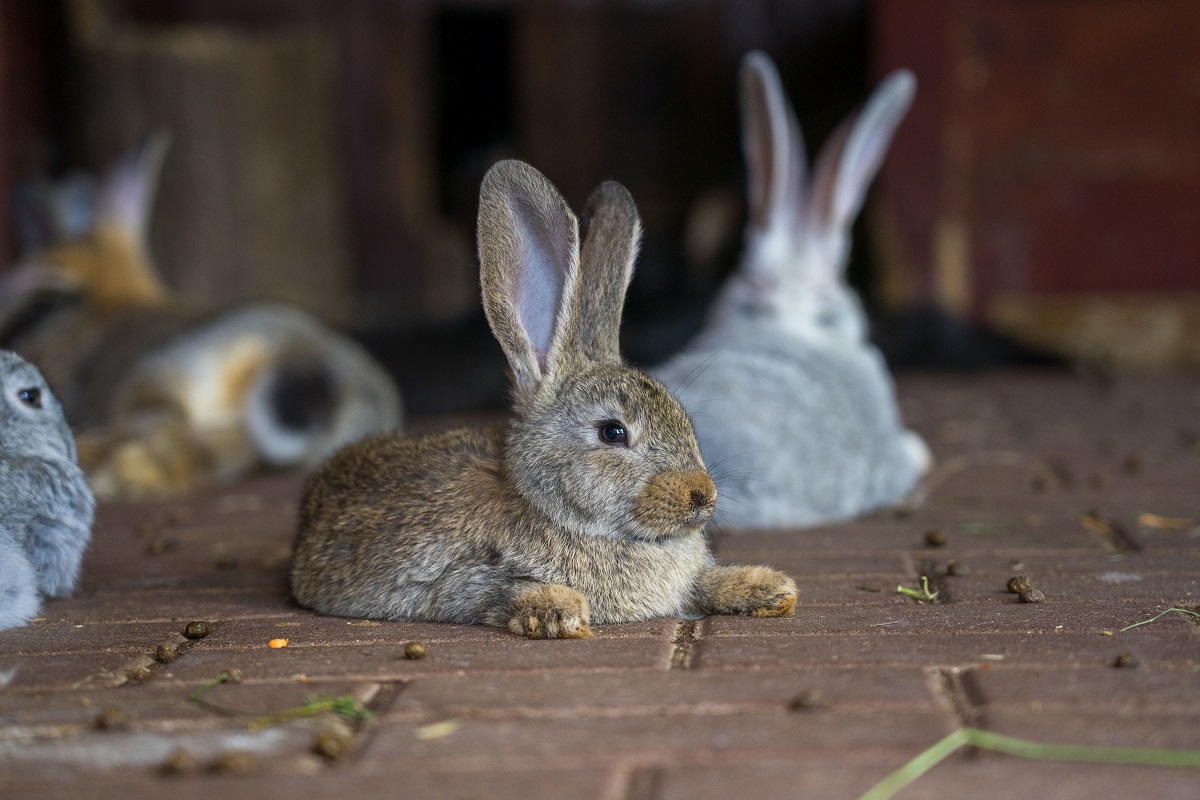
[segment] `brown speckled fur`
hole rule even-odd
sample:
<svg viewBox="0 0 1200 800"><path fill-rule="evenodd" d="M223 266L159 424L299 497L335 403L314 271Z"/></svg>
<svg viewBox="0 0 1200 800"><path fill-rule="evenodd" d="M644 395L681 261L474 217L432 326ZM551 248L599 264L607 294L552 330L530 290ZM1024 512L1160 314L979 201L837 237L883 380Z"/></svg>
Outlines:
<svg viewBox="0 0 1200 800"><path fill-rule="evenodd" d="M291 577L293 594L300 603L321 613L347 616L488 624L533 637L589 637L591 625L673 615L790 613L795 601L795 582L767 567L715 567L702 531L712 514L717 492L704 468L689 419L663 385L620 363L616 338L640 229L632 199L619 184L604 184L589 200L581 258L578 223L563 199L542 175L521 162L500 162L485 177L480 198L480 259L485 311L512 367L516 416L511 426L450 432L419 439L384 434L350 446L333 455L305 487ZM618 421L628 435L628 446L603 442L598 434L608 421Z"/></svg>

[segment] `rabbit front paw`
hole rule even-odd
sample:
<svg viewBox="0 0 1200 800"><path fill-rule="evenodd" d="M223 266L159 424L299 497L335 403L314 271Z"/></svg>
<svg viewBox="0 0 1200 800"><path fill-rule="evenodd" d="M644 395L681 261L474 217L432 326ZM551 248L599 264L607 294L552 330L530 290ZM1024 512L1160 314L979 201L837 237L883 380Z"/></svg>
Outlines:
<svg viewBox="0 0 1200 800"><path fill-rule="evenodd" d="M512 616L507 626L509 631L532 639L545 638L592 638L592 633L588 627L589 615L587 600L577 591L565 586L553 584L538 584L519 592L513 602Z"/></svg>
<svg viewBox="0 0 1200 800"><path fill-rule="evenodd" d="M797 599L797 588L793 579L778 570L762 566L725 566L710 568L701 580L702 609L705 613L728 615L749 615L763 617L774 617L791 615L794 611Z"/></svg>

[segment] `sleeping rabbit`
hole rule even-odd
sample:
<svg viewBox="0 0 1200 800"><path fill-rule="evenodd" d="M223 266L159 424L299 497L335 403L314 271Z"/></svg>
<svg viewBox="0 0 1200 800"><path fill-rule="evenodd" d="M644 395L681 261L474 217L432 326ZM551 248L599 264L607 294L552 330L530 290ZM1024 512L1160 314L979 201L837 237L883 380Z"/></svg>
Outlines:
<svg viewBox="0 0 1200 800"><path fill-rule="evenodd" d="M151 209L166 148L166 136L157 134L123 158L97 186L74 181L60 187L43 184L26 212L44 219L26 229L49 228L23 262L0 278L0 346L10 347L39 366L59 396L71 425L79 432L80 458L98 495L128 497L173 494L216 482L234 481L261 467L315 466L338 447L363 436L398 427L402 420L401 398L390 378L358 344L304 310L273 302L255 302L228 309L195 308L169 291L154 267L147 237Z"/></svg>
<svg viewBox="0 0 1200 800"><path fill-rule="evenodd" d="M450 432L415 440L388 433L348 446L332 456L304 488L291 579L293 594L301 604L323 614L494 625L531 638L590 637L589 625L673 615L738 614L777 616L792 613L797 595L793 579L765 566L716 566L703 534L718 497L683 409L660 383L623 364L617 348L621 310L639 244L640 222L631 196L617 183L605 183L592 194L581 223L542 173L519 161L502 161L490 168L481 188L478 229L484 306L490 324L508 359L514 388L514 420L507 426Z"/></svg>
<svg viewBox="0 0 1200 800"><path fill-rule="evenodd" d="M741 265L722 289L703 331L677 356L651 373L675 392L692 417L706 464L721 476L720 487L736 525L752 527L804 526L844 519L902 500L931 462L922 439L902 426L884 359L867 338L867 319L857 296L844 280L853 223L896 129L912 101L916 80L903 69L887 77L858 115L846 120L827 142L810 177L801 132L771 60L759 51L745 57L741 74L743 146L749 174L749 219Z"/></svg>
<svg viewBox="0 0 1200 800"><path fill-rule="evenodd" d="M84 550L90 538L95 503L76 460L76 446L59 404L37 369L14 353L0 350L0 489L0 630L24 624L37 614L42 596L61 597L74 592Z"/></svg>

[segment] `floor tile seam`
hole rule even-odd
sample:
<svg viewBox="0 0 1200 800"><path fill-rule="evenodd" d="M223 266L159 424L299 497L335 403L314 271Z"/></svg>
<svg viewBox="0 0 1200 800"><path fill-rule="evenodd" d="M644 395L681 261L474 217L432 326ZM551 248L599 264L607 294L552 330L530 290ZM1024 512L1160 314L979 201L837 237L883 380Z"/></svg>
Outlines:
<svg viewBox="0 0 1200 800"><path fill-rule="evenodd" d="M206 645L204 649L211 652L237 652L270 654L286 650L292 652L302 650L317 651L367 647L392 646L402 647L409 642L418 641L427 645L470 644L505 646L529 644L529 640L519 636L492 639L458 638L439 639L422 637L402 637L352 642L293 642L290 637L285 635L280 638L288 638L290 643L284 648L271 649L265 641L251 644L229 643L211 643ZM648 634L644 635L612 636L599 635L587 640L588 644L608 642L652 642L662 644L670 644L660 636Z"/></svg>
<svg viewBox="0 0 1200 800"><path fill-rule="evenodd" d="M900 669L970 669L985 663L992 669L1006 672L1018 670L1061 672L1066 668L1072 671L1090 669L1094 665L1071 659L1053 662L1029 660L983 661L976 659L918 661L906 660L858 662L847 660L813 661L781 666L777 661L769 666L776 671L801 671L809 669L823 670L840 668L865 671L894 671ZM693 669L697 671L744 673L754 671L758 662L725 663L714 666L705 664L702 659ZM1160 661L1156 659L1154 663L1156 671L1194 675L1200 672L1200 660L1190 662ZM1110 668L1110 661L1098 661L1095 665Z"/></svg>
<svg viewBox="0 0 1200 800"><path fill-rule="evenodd" d="M277 638L289 638L288 650L366 647L384 645L401 645L418 640L426 644L458 644L463 643L502 644L528 641L522 637L500 638L476 638L469 636L445 638L415 637L400 637L373 639L351 642L325 642L319 641L290 643L290 637L281 636ZM66 648L39 650L0 651L0 657L86 654L99 653L143 652L147 646L135 645L97 649L93 647ZM203 646L203 650L227 652L235 651L244 652L271 651L265 642L247 643L243 644L207 642ZM602 635L594 637L592 641L662 641L661 635L648 634ZM279 631L284 635L288 631ZM213 624L221 624L219 620Z"/></svg>
<svg viewBox="0 0 1200 800"><path fill-rule="evenodd" d="M172 698L158 697L156 703L149 707L152 714L142 718L138 713L147 709L139 705L135 697L121 706L131 713L128 730L133 732L184 733L231 727L240 729L253 720L269 712L244 712L232 715L220 714L191 703L181 687L177 696ZM26 736L37 735L37 727L43 727L46 732L45 737L60 738L58 731L72 727L79 733L95 729L95 723L57 723L40 726L36 722L0 724L0 741L19 737L12 734L13 730L24 731ZM395 698L403 691L403 682L397 681L384 685L376 681L376 691L363 704L377 716L390 715ZM233 708L232 699L217 704ZM171 710L190 713L172 715L163 713ZM88 710L98 713L97 709Z"/></svg>
<svg viewBox="0 0 1200 800"><path fill-rule="evenodd" d="M208 682L211 678L177 679L168 673L160 673L140 684L128 685L76 687L72 684L30 684L5 687L5 693L11 696L44 694L48 691L46 687L59 687L55 696L82 695L99 690L129 692L147 688L164 691L168 689L185 691ZM378 678L352 677L308 678L301 680L294 675L285 677L257 676L245 676L235 685L271 687L294 685L311 686L315 688L330 685L377 683L406 683L416 676L406 676L385 681ZM1 708L4 695L0 695Z"/></svg>
<svg viewBox="0 0 1200 800"><path fill-rule="evenodd" d="M705 641L721 641L759 639L783 639L835 637L845 638L892 637L899 639L905 637L955 636L992 637L1013 637L1018 641L1024 641L1031 637L1044 635L1074 637L1091 637L1112 638L1101 634L1102 628L1100 622L1093 628L1078 627L1073 630L1055 630L1047 627L991 628L981 629L977 627L968 630L944 624L944 621L935 621L936 630L922 627L922 623L914 622L903 626L894 624L882 624L890 621L885 620L876 626L851 627L810 631L775 631L767 633L720 631L712 633ZM1176 624L1170 631L1177 636L1190 635L1191 631Z"/></svg>
<svg viewBox="0 0 1200 800"><path fill-rule="evenodd" d="M1097 630L1057 630L1023 627L1019 628L957 629L944 631L912 630L887 625L852 627L836 630L772 630L768 632L740 631L707 631L690 644L695 647L707 642L754 639L784 639L829 637L852 638L868 637L898 639L939 635L982 637L1018 637L1018 642L1042 635L1076 637L1102 636L1097 622ZM197 653L224 654L259 654L269 657L280 650L318 652L384 646L401 647L405 642L398 639L380 639L355 642L306 642L289 644L286 648L272 649L263 644L226 644L208 643L191 648ZM0 652L0 661L12 659L98 655L154 656L149 644L104 648L84 647ZM448 639L421 638L422 643L439 645L456 644L508 645L510 640ZM616 636L591 639L592 642L648 642L667 644L660 636ZM1158 627L1154 635L1193 636L1197 626L1184 627L1180 624ZM1125 599L1129 604L1145 602L1149 599ZM919 626L921 621L900 620ZM1122 620L1110 622L1114 627ZM522 638L512 642L525 643Z"/></svg>
<svg viewBox="0 0 1200 800"><path fill-rule="evenodd" d="M1157 719L1168 719L1176 717L1183 719L1193 719L1200 708L1200 699L1190 706L1169 705L1166 699L1161 706L1129 708L1122 704L1111 703L1095 705L1084 708L1076 704L1031 697L1027 699L989 699L980 709L991 712L1019 715L1036 714L1030 720L1052 716L1059 717L1078 717L1108 720L1118 719L1125 720L1143 717ZM1031 704L1037 702L1039 707L1031 713Z"/></svg>
<svg viewBox="0 0 1200 800"><path fill-rule="evenodd" d="M966 684L966 679L973 674L977 667L940 667L927 670L927 686L933 699L939 702L951 715L957 727L987 728L985 713L982 704L975 702Z"/></svg>
<svg viewBox="0 0 1200 800"><path fill-rule="evenodd" d="M708 634L703 641L758 639L770 640L781 639L827 637L860 638L865 634L880 637L905 638L939 636L1002 637L1014 637L1014 641L1026 641L1033 637L1048 635L1077 639L1092 638L1116 641L1128 641L1127 637L1117 638L1115 631L1113 636L1104 636L1098 623L1096 629L1078 630L1055 630L1034 627L1008 628L933 630L907 630L892 626L867 627L863 629L827 630L778 630L768 633L719 631ZM1160 636L1170 633L1180 636L1192 634L1193 630L1176 623L1170 627L1161 626L1155 634ZM945 627L944 620L935 620L933 624Z"/></svg>
<svg viewBox="0 0 1200 800"><path fill-rule="evenodd" d="M606 768L618 761L628 759L666 769L697 767L733 767L766 764L795 763L798 751L807 756L821 755L824 763L838 763L837 754L850 754L852 763L874 765L885 759L903 763L921 751L926 745L889 745L883 741L850 745L841 744L823 745L810 742L791 749L784 746L760 747L720 747L709 744L658 750L649 752L618 749L605 752L593 750L586 753L556 754L553 759L522 758L523 772L556 772ZM455 773L512 772L513 756L422 755L389 760L385 771L373 766L363 770L367 774L391 774L398 770L427 772L436 774ZM953 729L932 731L927 741L930 746ZM881 779L887 770L879 769Z"/></svg>
<svg viewBox="0 0 1200 800"><path fill-rule="evenodd" d="M116 737L126 733L151 733L162 735L203 733L217 731L247 731L246 724L255 717L251 715L240 721L236 718L215 715L207 718L177 717L157 720L139 720L136 715L136 707L123 708L133 712L126 728L116 733ZM98 729L94 720L89 722L61 723L50 725L0 726L0 745L11 744L18 746L27 746L73 738L88 733L109 734Z"/></svg>
<svg viewBox="0 0 1200 800"><path fill-rule="evenodd" d="M827 725L841 717L858 717L879 714L933 713L931 697L920 700L904 701L898 700L880 701L832 702L813 712L791 710L788 701L772 703L705 703L660 705L641 707L586 705L561 708L457 706L442 706L395 710L380 718L381 724L409 722L417 723L431 718L486 722L583 720L592 719L705 718L805 716L816 724ZM1192 719L1200 703L1170 705L1165 699L1162 704L1136 708L1114 703L1082 709L1077 705L1032 697L1028 699L990 699L972 710L1027 715L1033 702L1041 704L1035 713L1045 716L1067 716L1105 719L1170 718Z"/></svg>
<svg viewBox="0 0 1200 800"><path fill-rule="evenodd" d="M367 778L393 776L398 771L414 776L487 775L569 774L583 770L610 770L628 762L664 770L697 767L715 767L720 768L794 765L798 754L793 750L774 750L699 748L693 750L667 750L650 753L639 753L616 751L604 753L559 754L552 760L532 758L520 760L520 768L514 768L512 756L423 756L394 758L382 766L365 760L353 766L353 776ZM852 748L807 746L804 752L819 754L824 763L848 763L873 766L883 762L903 763L920 749L911 746L871 744ZM45 761L22 764L23 781L16 786L78 785L78 775L63 775L57 762ZM101 773L89 774L89 780L97 789L130 788L136 792L145 790L149 782L147 777L130 778L127 774ZM286 780L304 781L308 776L294 775L286 779L276 775L271 784L283 790L288 784ZM56 774L29 776L31 769L55 769ZM880 778L886 772L880 767Z"/></svg>
<svg viewBox="0 0 1200 800"><path fill-rule="evenodd" d="M166 587L146 588L130 587L114 589L95 588L82 591L65 600L86 600L94 597L120 595L135 595L139 597L147 597L156 595L183 596L198 594L215 594L219 595L240 594L256 594L276 598L287 597L287 589L283 586L274 587L252 586L196 586L194 587Z"/></svg>
<svg viewBox="0 0 1200 800"><path fill-rule="evenodd" d="M661 665L643 666L589 667L531 667L523 669L500 670L484 669L459 669L440 671L415 671L402 674L396 673L373 674L353 673L327 673L305 674L308 683L362 682L367 683L407 681L422 677L438 677L447 675L488 677L495 676L526 676L532 673L566 674L573 675L602 674L660 674L664 671ZM11 685L5 687L5 692L28 694L69 691L77 691L81 688L74 688L80 681L73 682ZM277 679L282 683L294 681L295 677ZM260 679L267 683L274 683L275 679ZM97 686L91 688L118 688L114 686ZM254 680L251 676L245 676L243 682ZM176 679L165 679L161 677L151 679L159 681ZM177 681L181 684L190 685L183 681Z"/></svg>
<svg viewBox="0 0 1200 800"><path fill-rule="evenodd" d="M29 629L65 630L69 627L107 625L160 625L177 624L186 620L190 621L191 617L173 617L174 618L112 619L89 620L83 623L64 621L34 623ZM272 613L229 616L208 616L205 621L217 624L249 621L294 620L294 613ZM865 598L861 601L817 601L805 603L802 608L856 608L877 607L878 603L871 603ZM953 604L957 606L991 602L1005 597L998 588L993 596L970 596ZM1156 577L1192 577L1192 573L1184 571L1148 571L1142 570L1140 574ZM424 637L422 641L439 642L475 641L470 635L432 638ZM1146 596L1105 598L1105 602L1120 603L1135 603L1142 602L1153 595ZM606 636L602 638L638 639L656 638L654 634L622 636ZM1044 573L1049 577L1069 576L1076 573L1060 573ZM891 576L895 573L878 573L868 577ZM879 592L891 599L891 593ZM1200 605L1200 596L1193 601ZM407 621L399 620L394 622L402 624ZM1084 596L1072 596L1084 600ZM1130 580L1129 584L1141 582ZM503 639L490 639L497 642Z"/></svg>
<svg viewBox="0 0 1200 800"><path fill-rule="evenodd" d="M785 702L777 703L701 704L641 707L580 706L560 709L455 707L412 709L391 709L378 713L372 725L378 728L413 726L418 729L432 719L439 721L451 719L464 723L539 722L665 718L797 717L807 713L790 710ZM139 717L137 704L127 704L123 707L130 712L129 732L173 734L244 728L257 715L251 712L235 717L207 713L189 706L182 697L180 710L196 710L200 715L174 716L158 714L148 717ZM841 703L829 706L812 715L812 720L823 725L835 723L838 716L861 717L880 713L899 714L930 713L929 702L917 703L895 701L883 703ZM28 723L13 723L0 726L0 742L57 739L96 730L94 721L39 724L33 721Z"/></svg>
<svg viewBox="0 0 1200 800"><path fill-rule="evenodd" d="M204 621L212 623L280 619L294 619L295 613L289 613L272 612L259 614L252 613L234 616L193 615L182 617L110 618L89 620L82 623L63 620L53 622L49 621L34 623L36 627L64 628L79 625L155 625L178 624L192 621L200 616L204 616Z"/></svg>
<svg viewBox="0 0 1200 800"><path fill-rule="evenodd" d="M794 751L758 758L752 750L706 750L702 752L674 751L641 754L620 753L585 755L589 762L581 768L652 768L665 770L690 767L791 766L797 764ZM414 758L402 764L405 774L443 775L452 772L457 774L494 773L521 775L530 772L569 772L580 768L575 757L568 763L556 757L552 763L538 759L523 759L519 768L514 768L511 758L485 756L458 761L448 769L431 760L433 767L429 769L422 758ZM912 756L912 748L900 745L892 746L856 747L850 762L875 765L884 759L896 759L903 762ZM819 752L839 748L820 748ZM372 770L365 774L379 774Z"/></svg>
<svg viewBox="0 0 1200 800"><path fill-rule="evenodd" d="M727 703L705 702L681 703L656 703L652 705L583 705L564 707L511 706L458 706L448 705L417 709L402 709L399 715L409 719L433 716L485 722L528 721L550 721L604 719L695 718L770 717L802 716L824 724L840 715L861 716L882 713L900 714L930 712L930 700L910 701L895 700L872 702L847 702L831 703L811 712L789 709L791 698L774 702L747 702ZM381 720L385 723L395 718L390 714Z"/></svg>
<svg viewBox="0 0 1200 800"><path fill-rule="evenodd" d="M90 620L83 623L62 621L33 623L27 630L40 629L63 630L105 625L177 625L185 621L194 621L196 615L186 617L147 619L106 619ZM525 637L505 634L502 629L480 625L465 634L432 637L428 636L419 637L425 642L477 641L508 641L525 640ZM213 625L250 621L259 621L276 619L288 621L283 627L303 629L304 623L295 621L294 614L267 614L230 617L224 616L204 616L204 621ZM610 639L636 639L661 638L661 632L632 633L623 635L613 635L605 628L621 628L621 623L601 626L595 638ZM422 625L437 624L411 620L387 620L379 622L379 626L415 624ZM362 625L352 621L346 623L346 627L376 627ZM666 620L673 619L664 617L644 621ZM313 617L319 620L337 619L328 617Z"/></svg>
<svg viewBox="0 0 1200 800"><path fill-rule="evenodd" d="M373 694L364 700L364 706L370 715L370 719L361 717L350 724L353 740L353 747L341 760L345 767L356 768L364 759L372 743L384 728L379 721L392 715L398 698L406 691L409 682L401 680L376 682Z"/></svg>

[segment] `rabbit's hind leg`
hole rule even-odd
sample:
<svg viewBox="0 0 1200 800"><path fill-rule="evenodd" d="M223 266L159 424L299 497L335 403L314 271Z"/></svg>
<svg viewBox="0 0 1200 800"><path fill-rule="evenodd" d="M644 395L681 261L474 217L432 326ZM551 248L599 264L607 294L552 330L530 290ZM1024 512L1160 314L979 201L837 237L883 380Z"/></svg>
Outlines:
<svg viewBox="0 0 1200 800"><path fill-rule="evenodd" d="M37 577L25 551L11 536L9 531L0 529L0 630L6 629L24 624L37 615L41 603L37 587Z"/></svg>

